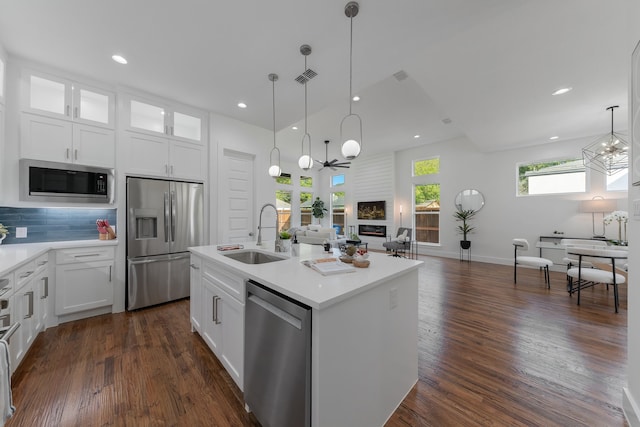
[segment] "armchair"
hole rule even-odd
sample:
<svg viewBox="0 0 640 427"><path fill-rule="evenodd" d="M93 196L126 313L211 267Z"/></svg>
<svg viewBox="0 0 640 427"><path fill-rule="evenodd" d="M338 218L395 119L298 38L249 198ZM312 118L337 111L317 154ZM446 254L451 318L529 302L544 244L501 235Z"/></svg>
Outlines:
<svg viewBox="0 0 640 427"><path fill-rule="evenodd" d="M393 252L391 255L395 257L406 257L407 249L411 254L411 245L412 229L404 227L398 227L397 237L392 239L391 236L387 236L387 242L384 242L382 246L386 248L387 252Z"/></svg>

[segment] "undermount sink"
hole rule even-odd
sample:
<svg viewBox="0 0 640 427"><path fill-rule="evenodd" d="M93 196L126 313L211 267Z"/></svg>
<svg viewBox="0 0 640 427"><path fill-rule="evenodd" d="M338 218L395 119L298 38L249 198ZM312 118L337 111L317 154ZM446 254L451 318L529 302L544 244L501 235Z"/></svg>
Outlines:
<svg viewBox="0 0 640 427"><path fill-rule="evenodd" d="M262 264L280 261L287 259L286 257L281 257L276 255L254 250L248 250L244 251L224 254L224 256L246 264Z"/></svg>

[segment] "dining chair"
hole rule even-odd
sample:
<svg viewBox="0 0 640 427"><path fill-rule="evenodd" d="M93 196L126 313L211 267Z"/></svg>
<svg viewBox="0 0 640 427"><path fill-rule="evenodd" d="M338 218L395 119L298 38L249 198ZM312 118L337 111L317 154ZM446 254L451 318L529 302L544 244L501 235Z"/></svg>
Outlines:
<svg viewBox="0 0 640 427"><path fill-rule="evenodd" d="M566 273L570 277L569 294L577 293L577 305L580 305L580 300L581 290L587 288L600 284L604 284L608 287L612 284L614 291L614 302L615 312L618 313L619 303L619 296L618 285L622 284L626 282L626 272L620 271L616 266L616 259L621 264L628 256L628 252L624 250L575 246L567 249L568 253L578 257L578 266L570 268ZM585 267L582 259L586 259L593 267Z"/></svg>
<svg viewBox="0 0 640 427"><path fill-rule="evenodd" d="M545 258L532 256L518 255L518 250L527 251L529 248L529 244L527 240L522 238L516 238L511 241L514 247L514 283L517 283L517 266L522 265L536 267L543 269L544 273L545 282L550 290L550 280L549 267L553 265L552 261Z"/></svg>

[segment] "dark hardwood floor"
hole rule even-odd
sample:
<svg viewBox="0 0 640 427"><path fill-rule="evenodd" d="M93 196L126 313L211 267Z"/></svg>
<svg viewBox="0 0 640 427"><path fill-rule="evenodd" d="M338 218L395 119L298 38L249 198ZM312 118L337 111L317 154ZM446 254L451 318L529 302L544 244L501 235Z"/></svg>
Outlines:
<svg viewBox="0 0 640 427"><path fill-rule="evenodd" d="M520 268L518 285L512 284L512 267L421 256L425 263L420 272L419 329L419 381L386 425L391 426L467 426L478 425L541 426L626 426L621 408L622 390L626 383L627 286L621 286L620 313L614 314L612 290L599 286L583 292L580 308L565 290L564 274L552 272L552 289L547 291L541 271ZM54 327L41 334L13 377L14 402L18 410L6 426L253 426L259 424L244 411L240 392L198 335L190 333L188 300L134 312L96 317Z"/></svg>

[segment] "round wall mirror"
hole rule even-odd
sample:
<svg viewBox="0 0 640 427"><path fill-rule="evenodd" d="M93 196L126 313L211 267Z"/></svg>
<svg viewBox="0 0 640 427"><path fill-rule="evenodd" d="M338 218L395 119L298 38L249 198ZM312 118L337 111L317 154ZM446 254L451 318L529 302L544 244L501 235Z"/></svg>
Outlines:
<svg viewBox="0 0 640 427"><path fill-rule="evenodd" d="M485 202L483 194L477 190L473 189L468 189L460 191L456 196L455 199L455 205L458 210L470 210L479 211L483 207Z"/></svg>

